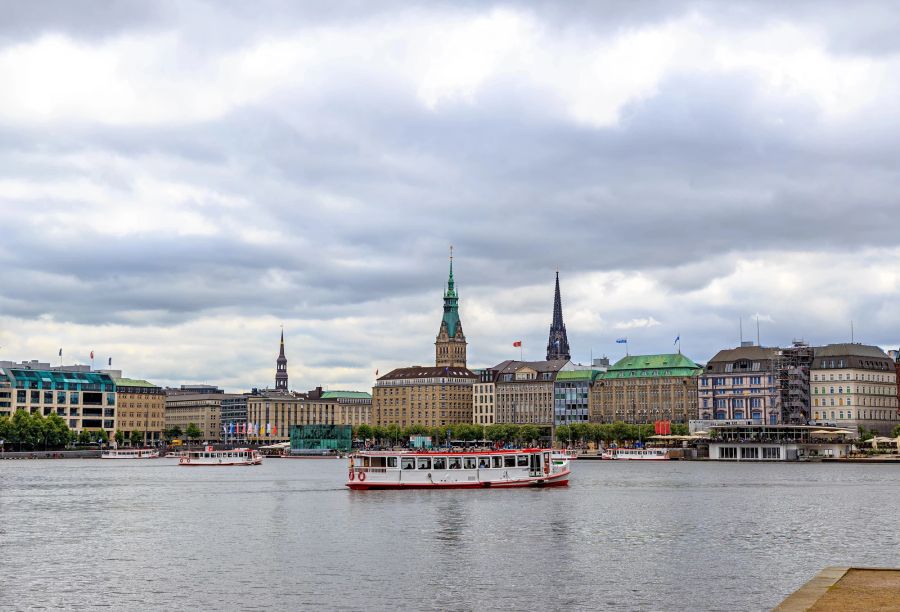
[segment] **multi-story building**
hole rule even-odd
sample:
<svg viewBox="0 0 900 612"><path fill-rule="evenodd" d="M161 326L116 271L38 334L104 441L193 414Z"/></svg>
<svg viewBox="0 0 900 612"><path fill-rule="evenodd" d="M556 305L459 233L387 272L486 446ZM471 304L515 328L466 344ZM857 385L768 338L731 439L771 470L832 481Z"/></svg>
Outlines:
<svg viewBox="0 0 900 612"><path fill-rule="evenodd" d="M894 363L886 353L876 346L842 343L828 345L816 349L811 371L812 403L812 420L821 424L832 424L855 431L860 426L887 436L900 421L897 393L897 375Z"/></svg>
<svg viewBox="0 0 900 612"><path fill-rule="evenodd" d="M87 371L41 370L11 367L4 370L9 382L11 411L22 409L47 416L54 413L64 418L71 429L77 431L96 431L104 428L111 436L116 428L116 388L113 379L107 374Z"/></svg>
<svg viewBox="0 0 900 612"><path fill-rule="evenodd" d="M178 426L185 435L189 424L194 423L202 432L202 440L213 441L222 439L221 422L221 403L225 399L241 397L237 394L217 393L202 393L182 393L170 394L166 396L165 414L165 430Z"/></svg>
<svg viewBox="0 0 900 612"><path fill-rule="evenodd" d="M506 361L491 368L498 371L495 387L495 423L530 424L554 427L554 385L559 371L575 369L567 359L554 360L530 362L522 361Z"/></svg>
<svg viewBox="0 0 900 612"><path fill-rule="evenodd" d="M419 425L430 427L452 425L458 423L471 423L473 419L473 386L479 377L465 367L432 367L414 366L396 369L377 379L372 395L372 425L379 426L394 424L404 427Z"/></svg>
<svg viewBox="0 0 900 612"><path fill-rule="evenodd" d="M0 417L5 416L11 416L14 411L12 400L11 384L9 378L0 370Z"/></svg>
<svg viewBox="0 0 900 612"><path fill-rule="evenodd" d="M221 424L229 428L229 432L234 429L240 430L242 425L248 421L248 399L251 394L244 393L228 397L222 399L220 406L220 420ZM238 439L246 436L238 435Z"/></svg>
<svg viewBox="0 0 900 612"><path fill-rule="evenodd" d="M495 413L495 386L499 371L492 368L483 368L472 372L478 377L473 386L473 423L484 425L494 424L496 422Z"/></svg>
<svg viewBox="0 0 900 612"><path fill-rule="evenodd" d="M590 418L591 422L608 423L623 421L629 423L646 423L662 420L684 423L697 418L698 396L698 381L703 368L687 357L679 353L627 356L610 366L607 372L600 375L593 385Z"/></svg>
<svg viewBox="0 0 900 612"><path fill-rule="evenodd" d="M585 423L589 422L591 393L592 388L597 378L603 372L593 369L577 369L570 371L561 371L557 374L554 386L554 406L556 425L568 425L578 423Z"/></svg>
<svg viewBox="0 0 900 612"><path fill-rule="evenodd" d="M117 401L118 409L117 430L123 432L127 440L133 431L140 432L143 436L143 445L155 445L163 440L165 424L166 395L163 389L144 380L125 378L115 378L115 383L118 395Z"/></svg>
<svg viewBox="0 0 900 612"><path fill-rule="evenodd" d="M431 427L473 422L473 384L480 378L466 367L467 342L463 333L458 310L458 296L454 282L451 250L450 267L447 288L444 294L443 314L435 344L435 367L415 366L395 369L377 379L372 391L372 424L378 426L395 424L404 427L419 425Z"/></svg>
<svg viewBox="0 0 900 612"><path fill-rule="evenodd" d="M814 348L800 340L795 340L790 347L781 349L775 364L776 380L780 395L781 415L781 423L786 424L806 425L810 418L810 370L814 355Z"/></svg>
<svg viewBox="0 0 900 612"><path fill-rule="evenodd" d="M741 347L719 351L709 362L699 380L699 418L706 420L752 420L769 424L778 424L781 420L781 392L779 386L779 361L782 353L779 348L754 346L751 342L744 342Z"/></svg>
<svg viewBox="0 0 900 612"><path fill-rule="evenodd" d="M291 428L295 426L314 425L343 425L356 426L370 423L372 397L368 392L350 391L324 391L320 386L306 393L288 392L265 390L254 393L247 397L247 421L258 434L249 437L271 443L289 441Z"/></svg>

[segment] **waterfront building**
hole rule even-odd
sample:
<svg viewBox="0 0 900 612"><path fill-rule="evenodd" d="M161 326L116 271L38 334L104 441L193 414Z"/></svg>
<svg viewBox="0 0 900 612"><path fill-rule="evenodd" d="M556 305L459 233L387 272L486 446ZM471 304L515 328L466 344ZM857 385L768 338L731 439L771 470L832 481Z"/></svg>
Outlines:
<svg viewBox="0 0 900 612"><path fill-rule="evenodd" d="M554 427L554 385L559 372L574 369L570 361L565 359L529 362L525 361L505 361L492 368L498 371L495 387L495 422L507 424L531 424Z"/></svg>
<svg viewBox="0 0 900 612"><path fill-rule="evenodd" d="M284 334L282 328L280 342L279 355L276 360L275 391L288 392L288 384L287 361L284 348Z"/></svg>
<svg viewBox="0 0 900 612"><path fill-rule="evenodd" d="M846 458L853 448L850 439L856 436L847 434L841 428L804 425L773 425L757 422L735 422L710 425L708 429L709 440L709 459L727 461L791 461L822 458Z"/></svg>
<svg viewBox="0 0 900 612"><path fill-rule="evenodd" d="M4 372L0 371L0 417L5 416L11 416L14 411L12 400L12 387L9 379Z"/></svg>
<svg viewBox="0 0 900 612"><path fill-rule="evenodd" d="M698 382L703 368L681 353L625 356L597 378L592 388L592 396L590 421L600 423L623 421L629 423L645 423L663 420L686 424L689 420L697 418L698 406Z"/></svg>
<svg viewBox="0 0 900 612"><path fill-rule="evenodd" d="M118 410L117 431L122 431L127 440L133 431L140 432L143 436L143 446L155 445L162 441L164 436L166 399L165 390L145 380L118 377L114 379L118 395L117 400Z"/></svg>
<svg viewBox="0 0 900 612"><path fill-rule="evenodd" d="M563 320L559 280L559 272L556 273L553 316L550 328L546 357L546 361L556 361L560 360L569 361L571 357L565 326Z"/></svg>
<svg viewBox="0 0 900 612"><path fill-rule="evenodd" d="M485 368L473 371L478 378L473 385L473 423L484 425L494 424L496 421L495 387L497 379L499 375L499 370L494 368Z"/></svg>
<svg viewBox="0 0 900 612"><path fill-rule="evenodd" d="M830 424L856 431L859 426L883 435L889 435L892 429L899 423L896 368L892 359L879 347L854 343L839 343L817 348L811 369L812 403L813 423Z"/></svg>
<svg viewBox="0 0 900 612"><path fill-rule="evenodd" d="M221 429L221 404L224 399L241 397L237 394L203 392L199 393L179 393L167 394L165 409L165 429L179 427L185 436L189 423L195 424L202 431L202 441L219 441L223 436Z"/></svg>
<svg viewBox="0 0 900 612"><path fill-rule="evenodd" d="M781 392L778 384L780 352L779 348L755 346L752 342L743 342L741 347L719 351L708 363L698 382L699 419L732 420L748 419L769 424L778 424L781 420Z"/></svg>
<svg viewBox="0 0 900 612"><path fill-rule="evenodd" d="M101 372L35 369L11 367L4 370L9 382L11 412L21 409L46 416L53 414L61 416L73 431L96 431L104 428L111 436L117 428L116 415L117 399L115 381L108 375Z"/></svg>
<svg viewBox="0 0 900 612"><path fill-rule="evenodd" d="M554 384L554 412L556 425L566 425L589 422L591 391L598 377L604 373L592 368L590 369L578 369L570 371L561 371L557 374Z"/></svg>
<svg viewBox="0 0 900 612"><path fill-rule="evenodd" d="M290 441L291 428L296 427L319 425L339 425L356 426L369 423L371 418L372 397L368 392L352 391L325 391L320 387L305 393L267 390L257 391L247 396L247 422L257 426L260 434L249 436L271 443Z"/></svg>
<svg viewBox="0 0 900 612"><path fill-rule="evenodd" d="M416 425L431 427L451 425L458 423L471 423L473 419L473 386L478 379L477 375L464 367L433 367L413 366L393 370L377 379L372 395L372 425L379 426L395 424L401 427Z"/></svg>
<svg viewBox="0 0 900 612"><path fill-rule="evenodd" d="M452 248L451 246L450 268L447 286L444 296L443 315L435 342L435 365L439 367L466 368L466 360L467 342L463 332L458 310L458 296L455 285L452 262Z"/></svg>
<svg viewBox="0 0 900 612"><path fill-rule="evenodd" d="M230 430L233 426L236 430L235 434L229 436L229 438L246 439L246 434L240 432L241 426L248 422L248 399L251 394L247 393L242 393L230 397L226 397L221 400L220 409L220 422Z"/></svg>
<svg viewBox="0 0 900 612"><path fill-rule="evenodd" d="M435 343L435 367L428 367L419 365L394 369L377 379L372 391L372 426L396 425L403 427L418 425L432 427L473 422L473 385L480 377L466 368L467 341L463 333L458 310L458 296L455 286L451 248L449 277L444 296L443 313Z"/></svg>

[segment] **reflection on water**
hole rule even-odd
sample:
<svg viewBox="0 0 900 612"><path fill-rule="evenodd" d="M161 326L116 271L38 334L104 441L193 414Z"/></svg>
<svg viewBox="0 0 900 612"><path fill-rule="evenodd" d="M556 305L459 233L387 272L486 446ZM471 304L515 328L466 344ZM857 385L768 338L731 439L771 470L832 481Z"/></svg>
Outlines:
<svg viewBox="0 0 900 612"><path fill-rule="evenodd" d="M163 464L67 460L57 461L0 462L0 548L3 552L0 591L3 607L226 609L531 609L540 607L721 610L770 608L825 565L900 565L900 542L892 501L900 488L900 471L893 466L860 465L575 462L571 487L545 490L349 491L342 487L346 473L344 461L267 460L264 466L189 470Z"/></svg>

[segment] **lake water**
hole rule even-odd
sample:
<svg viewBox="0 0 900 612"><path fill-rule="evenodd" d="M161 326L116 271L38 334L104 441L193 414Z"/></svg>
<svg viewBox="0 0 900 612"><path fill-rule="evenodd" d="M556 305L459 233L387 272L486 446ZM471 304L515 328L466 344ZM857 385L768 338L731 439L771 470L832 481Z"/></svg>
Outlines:
<svg viewBox="0 0 900 612"><path fill-rule="evenodd" d="M900 530L896 505L900 495L900 466L882 465L574 462L571 487L554 489L353 492L345 489L346 460L272 460L258 467L187 469L159 462L112 462L96 460L1 461L0 471L0 609L44 608L141 610L178 609L479 610L483 609L768 610L826 565L900 566Z"/></svg>

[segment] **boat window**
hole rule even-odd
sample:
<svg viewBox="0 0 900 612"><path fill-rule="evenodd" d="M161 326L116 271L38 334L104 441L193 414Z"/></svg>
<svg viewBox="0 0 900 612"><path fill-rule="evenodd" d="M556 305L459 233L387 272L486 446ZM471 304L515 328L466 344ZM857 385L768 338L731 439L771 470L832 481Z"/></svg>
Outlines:
<svg viewBox="0 0 900 612"><path fill-rule="evenodd" d="M490 457L479 457L478 462L478 466L480 469L484 469L489 467L490 463Z"/></svg>
<svg viewBox="0 0 900 612"><path fill-rule="evenodd" d="M461 458L457 457L450 457L448 461L448 469L461 469L462 463Z"/></svg>
<svg viewBox="0 0 900 612"><path fill-rule="evenodd" d="M508 455L504 457L504 467L515 467L516 463L516 461L515 456L511 455Z"/></svg>
<svg viewBox="0 0 900 612"><path fill-rule="evenodd" d="M517 463L518 467L528 467L528 456L526 455L518 455L517 458Z"/></svg>
<svg viewBox="0 0 900 612"><path fill-rule="evenodd" d="M417 459L418 469L425 470L431 469L431 458L427 457L421 457Z"/></svg>
<svg viewBox="0 0 900 612"><path fill-rule="evenodd" d="M397 466L397 457L389 457L387 460L387 466L391 468L396 468Z"/></svg>
<svg viewBox="0 0 900 612"><path fill-rule="evenodd" d="M503 458L500 456L492 456L491 459L492 464L492 468L501 468L503 463Z"/></svg>
<svg viewBox="0 0 900 612"><path fill-rule="evenodd" d="M434 457L434 470L446 470L446 457Z"/></svg>
<svg viewBox="0 0 900 612"><path fill-rule="evenodd" d="M401 460L401 469L406 470L415 468L415 458L411 457L402 457Z"/></svg>
<svg viewBox="0 0 900 612"><path fill-rule="evenodd" d="M464 469L476 469L476 457L465 457L463 461L464 461Z"/></svg>

